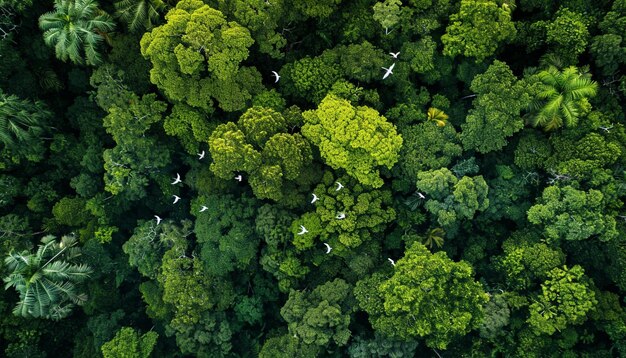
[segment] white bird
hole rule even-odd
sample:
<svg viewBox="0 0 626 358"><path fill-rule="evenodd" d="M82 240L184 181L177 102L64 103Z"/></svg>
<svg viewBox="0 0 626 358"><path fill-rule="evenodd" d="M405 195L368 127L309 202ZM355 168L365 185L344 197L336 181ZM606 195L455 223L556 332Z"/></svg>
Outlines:
<svg viewBox="0 0 626 358"><path fill-rule="evenodd" d="M303 225L302 225L300 225L301 230L298 234L298 235L302 235L309 232L308 231Z"/></svg>
<svg viewBox="0 0 626 358"><path fill-rule="evenodd" d="M392 71L395 65L395 63L394 63L388 68L382 67L382 69L386 70L386 72L383 77L383 79L387 78L390 74L394 74L393 73Z"/></svg>
<svg viewBox="0 0 626 358"><path fill-rule="evenodd" d="M240 182L242 181L242 176L241 174L239 175L234 178L234 179Z"/></svg>
<svg viewBox="0 0 626 358"><path fill-rule="evenodd" d="M327 249L326 254L329 254L331 252L332 248L329 244L325 243L323 244L325 245Z"/></svg>
<svg viewBox="0 0 626 358"><path fill-rule="evenodd" d="M201 208L199 212L203 212L209 209L208 208L208 207L203 205L202 207L201 205Z"/></svg>
<svg viewBox="0 0 626 358"><path fill-rule="evenodd" d="M338 181L336 182L337 186L336 191L337 191L341 190L344 186L339 182Z"/></svg>
<svg viewBox="0 0 626 358"><path fill-rule="evenodd" d="M313 197L311 203L312 204L314 203L319 199L316 194L313 193L313 195L312 193Z"/></svg>
<svg viewBox="0 0 626 358"><path fill-rule="evenodd" d="M421 192L417 192L417 196L418 195L420 199L425 199L424 193L423 195Z"/></svg>
<svg viewBox="0 0 626 358"><path fill-rule="evenodd" d="M341 212L342 213L338 213L338 216L337 214L336 219L339 219L340 220L345 218L346 217L345 213Z"/></svg>
<svg viewBox="0 0 626 358"><path fill-rule="evenodd" d="M279 80L281 76L275 71L270 71L274 74L273 75L276 79L275 78L275 82L276 84Z"/></svg>
<svg viewBox="0 0 626 358"><path fill-rule="evenodd" d="M154 215L155 219L156 217L157 225L159 225L162 219L158 216L156 215Z"/></svg>
<svg viewBox="0 0 626 358"><path fill-rule="evenodd" d="M393 58L397 59L399 54L400 54L400 52L396 52L396 53L391 52L389 53Z"/></svg>
<svg viewBox="0 0 626 358"><path fill-rule="evenodd" d="M391 266L395 266L395 261L390 258L388 258L388 261L393 265Z"/></svg>
<svg viewBox="0 0 626 358"><path fill-rule="evenodd" d="M173 205L174 204L176 204L181 198L176 195L173 195L174 199Z"/></svg>
<svg viewBox="0 0 626 358"><path fill-rule="evenodd" d="M203 159L205 155L205 151L203 150L202 152L197 154L199 158L199 160Z"/></svg>
<svg viewBox="0 0 626 358"><path fill-rule="evenodd" d="M607 126L600 126L599 129L601 129L607 132L607 133L611 131L609 130L613 128L612 124L611 126L605 127Z"/></svg>
<svg viewBox="0 0 626 358"><path fill-rule="evenodd" d="M181 178L180 177L179 173L177 173L176 176L175 180L170 184L174 185L182 182Z"/></svg>

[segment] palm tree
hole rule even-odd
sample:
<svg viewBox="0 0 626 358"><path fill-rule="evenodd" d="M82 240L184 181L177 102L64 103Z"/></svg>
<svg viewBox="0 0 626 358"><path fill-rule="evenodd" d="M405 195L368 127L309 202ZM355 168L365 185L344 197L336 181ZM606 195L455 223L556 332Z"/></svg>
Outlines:
<svg viewBox="0 0 626 358"><path fill-rule="evenodd" d="M77 64L98 65L101 61L101 57L98 51L98 46L108 35L107 33L113 30L115 25L110 15L97 8L98 4L93 0L55 0L54 6L55 10L42 15L39 19L39 25L43 32L44 40L47 45L55 47L56 57L64 61L70 60Z"/></svg>
<svg viewBox="0 0 626 358"><path fill-rule="evenodd" d="M20 295L20 300L12 312L17 316L59 320L70 314L74 304L80 305L87 300L87 295L78 293L75 284L87 279L92 270L86 265L71 263L74 259L80 255L80 250L75 246L77 242L74 236L63 236L60 242L56 241L54 236L48 235L43 238L35 254L25 251L18 253L10 253L4 260L6 266L10 272L8 276L4 278L5 288L14 287Z"/></svg>
<svg viewBox="0 0 626 358"><path fill-rule="evenodd" d="M430 249L435 245L439 248L443 247L445 232L442 228L435 228L429 230L425 236L420 236L422 240L422 243Z"/></svg>
<svg viewBox="0 0 626 358"><path fill-rule="evenodd" d="M543 127L545 131L550 131L558 128L564 125L568 127L576 125L582 109L588 106L587 98L594 96L597 92L598 86L596 82L591 80L590 75L586 73L581 73L576 67L572 66L566 68L561 71L554 66L550 66L545 70L540 72L536 75L539 80L541 88L537 95L537 99L531 104L532 113L529 122L534 126L539 126Z"/></svg>
<svg viewBox="0 0 626 358"><path fill-rule="evenodd" d="M166 4L161 0L122 0L115 3L116 12L118 17L127 24L132 33L151 29L160 20L160 12L166 8Z"/></svg>
<svg viewBox="0 0 626 358"><path fill-rule="evenodd" d="M0 89L0 141L6 148L17 149L21 146L27 146L33 143L45 130L45 122L51 117L52 113L46 109L45 104L38 101L23 100L14 95L6 95Z"/></svg>
<svg viewBox="0 0 626 358"><path fill-rule="evenodd" d="M429 108L427 113L428 119L436 123L438 127L442 127L446 125L446 120L448 119L448 115L443 112L443 111L433 107Z"/></svg>

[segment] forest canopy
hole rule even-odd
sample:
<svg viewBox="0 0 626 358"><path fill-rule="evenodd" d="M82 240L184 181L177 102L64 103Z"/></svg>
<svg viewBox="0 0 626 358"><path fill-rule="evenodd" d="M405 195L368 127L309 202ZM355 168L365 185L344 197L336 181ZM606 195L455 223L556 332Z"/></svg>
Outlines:
<svg viewBox="0 0 626 358"><path fill-rule="evenodd" d="M626 0L36 0L0 0L0 278L0 357L142 358L157 357L352 357L626 357L626 33Z"/></svg>

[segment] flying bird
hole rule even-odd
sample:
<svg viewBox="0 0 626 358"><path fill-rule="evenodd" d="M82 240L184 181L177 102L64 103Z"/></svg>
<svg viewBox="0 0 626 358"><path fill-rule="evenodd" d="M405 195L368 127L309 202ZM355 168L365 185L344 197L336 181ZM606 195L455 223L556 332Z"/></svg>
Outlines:
<svg viewBox="0 0 626 358"><path fill-rule="evenodd" d="M386 72L383 77L382 79L383 79L387 78L390 74L394 74L393 73L392 71L395 65L395 63L394 63L388 68L382 67L382 69L386 70Z"/></svg>
<svg viewBox="0 0 626 358"><path fill-rule="evenodd" d="M319 199L316 194L313 193L313 195L312 193L313 197L311 203L312 204L314 203Z"/></svg>
<svg viewBox="0 0 626 358"><path fill-rule="evenodd" d="M388 258L388 261L393 265L391 266L395 266L395 264L396 266L395 261L390 258Z"/></svg>
<svg viewBox="0 0 626 358"><path fill-rule="evenodd" d="M208 207L203 205L202 207L201 205L201 208L199 212L203 212L209 209L208 208Z"/></svg>
<svg viewBox="0 0 626 358"><path fill-rule="evenodd" d="M202 152L197 154L199 158L199 160L203 159L205 155L205 151L203 150Z"/></svg>
<svg viewBox="0 0 626 358"><path fill-rule="evenodd" d="M242 177L243 178L241 174L239 175L234 178L234 179L240 182L242 181Z"/></svg>
<svg viewBox="0 0 626 358"><path fill-rule="evenodd" d="M337 214L336 219L341 220L345 218L346 217L345 213L341 212L342 213L338 213L338 216Z"/></svg>
<svg viewBox="0 0 626 358"><path fill-rule="evenodd" d="M612 124L611 126L605 127L607 126L600 126L599 129L601 129L607 132L607 133L611 131L609 130L613 128Z"/></svg>
<svg viewBox="0 0 626 358"><path fill-rule="evenodd" d="M395 52L397 53L390 52L389 54L395 59L397 59L399 54L401 53L399 52Z"/></svg>
<svg viewBox="0 0 626 358"><path fill-rule="evenodd" d="M156 215L154 215L155 219L156 217L157 225L159 225L162 219L158 216Z"/></svg>
<svg viewBox="0 0 626 358"><path fill-rule="evenodd" d="M423 195L421 192L417 192L418 197L421 199L425 199L424 193Z"/></svg>
<svg viewBox="0 0 626 358"><path fill-rule="evenodd" d="M338 181L336 182L337 186L336 191L337 191L341 190L344 186L339 182Z"/></svg>
<svg viewBox="0 0 626 358"><path fill-rule="evenodd" d="M302 225L300 225L301 230L298 234L298 235L302 235L309 232L308 231L303 225Z"/></svg>
<svg viewBox="0 0 626 358"><path fill-rule="evenodd" d="M270 71L272 72L274 77L275 77L275 82L276 84L279 80L281 76L275 71Z"/></svg>
<svg viewBox="0 0 626 358"><path fill-rule="evenodd" d="M325 243L323 244L325 245L327 249L326 254L329 254L331 252L332 248L329 244Z"/></svg>
<svg viewBox="0 0 626 358"><path fill-rule="evenodd" d="M180 177L180 175L181 174L177 173L174 182L170 183L173 185L183 182L182 181Z"/></svg>
<svg viewBox="0 0 626 358"><path fill-rule="evenodd" d="M175 195L173 195L174 199L173 204L176 204L181 198L179 196Z"/></svg>

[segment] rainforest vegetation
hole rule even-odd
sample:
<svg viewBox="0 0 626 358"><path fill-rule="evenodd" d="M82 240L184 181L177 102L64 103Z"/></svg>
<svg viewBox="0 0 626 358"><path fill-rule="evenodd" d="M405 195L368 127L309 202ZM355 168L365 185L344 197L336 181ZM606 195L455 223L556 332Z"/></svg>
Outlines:
<svg viewBox="0 0 626 358"><path fill-rule="evenodd" d="M0 356L38 358L279 357L626 357L626 0L0 0L0 278Z"/></svg>

